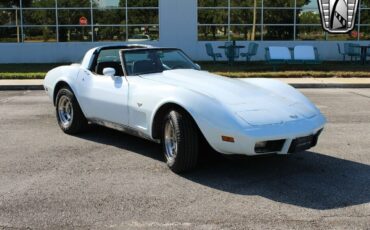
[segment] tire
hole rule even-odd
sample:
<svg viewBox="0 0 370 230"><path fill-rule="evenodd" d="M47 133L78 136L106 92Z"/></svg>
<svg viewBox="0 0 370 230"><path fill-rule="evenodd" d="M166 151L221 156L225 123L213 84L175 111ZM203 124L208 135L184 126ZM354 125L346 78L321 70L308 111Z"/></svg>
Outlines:
<svg viewBox="0 0 370 230"><path fill-rule="evenodd" d="M197 165L199 148L199 135L198 130L191 117L185 113L174 110L171 110L165 117L163 123L162 134L162 138L163 150L167 165L172 171L176 173L180 173L188 171L192 169Z"/></svg>
<svg viewBox="0 0 370 230"><path fill-rule="evenodd" d="M56 98L56 115L58 123L63 132L69 134L76 134L83 131L87 128L88 124L87 120L83 114L81 109L78 103L76 98L73 93L69 88L63 88L58 91Z"/></svg>

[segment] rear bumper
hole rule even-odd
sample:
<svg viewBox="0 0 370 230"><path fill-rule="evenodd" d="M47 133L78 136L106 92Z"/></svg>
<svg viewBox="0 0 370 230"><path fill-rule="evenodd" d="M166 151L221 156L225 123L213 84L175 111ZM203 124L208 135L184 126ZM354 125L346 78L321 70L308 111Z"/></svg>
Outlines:
<svg viewBox="0 0 370 230"><path fill-rule="evenodd" d="M280 154L288 154L305 150L315 146L323 129L326 122L326 119L320 114L313 118L289 122L277 125L267 125L245 129L230 135L235 138L235 143L218 142L215 147L211 144L216 150L224 154L232 155L236 154L241 155L247 155L251 156L269 154L273 153ZM271 152L267 147L266 151L256 150L256 144L260 142L271 142Z"/></svg>

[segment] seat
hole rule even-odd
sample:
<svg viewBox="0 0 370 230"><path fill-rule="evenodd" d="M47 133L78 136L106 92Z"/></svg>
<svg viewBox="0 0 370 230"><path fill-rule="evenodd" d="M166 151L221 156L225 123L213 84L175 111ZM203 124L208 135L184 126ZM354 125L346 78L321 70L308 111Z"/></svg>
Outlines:
<svg viewBox="0 0 370 230"><path fill-rule="evenodd" d="M302 45L298 46L295 46L294 48L293 59L295 63L303 63L310 64L319 63L318 51L317 50L315 47L306 45Z"/></svg>
<svg viewBox="0 0 370 230"><path fill-rule="evenodd" d="M217 60L217 58L222 58L222 57L221 53L216 53L214 52L212 44L208 43L205 44L206 47L206 51L208 56L212 57L214 62L218 61Z"/></svg>
<svg viewBox="0 0 370 230"><path fill-rule="evenodd" d="M351 59L352 62L354 57L355 60L356 62L357 58L360 58L361 56L361 51L359 47L356 47L357 44L353 43L345 43L344 46L344 51L348 57L349 56Z"/></svg>
<svg viewBox="0 0 370 230"><path fill-rule="evenodd" d="M247 53L241 53L240 55L241 57L245 57L247 62L249 62L253 56L255 56L257 54L258 48L259 45L257 43L251 42L250 44L249 42Z"/></svg>
<svg viewBox="0 0 370 230"><path fill-rule="evenodd" d="M343 60L344 62L346 58L346 53L343 51L342 51L339 43L337 43L337 46L339 54L342 56Z"/></svg>
<svg viewBox="0 0 370 230"><path fill-rule="evenodd" d="M150 60L139 60L141 61L136 61L133 66L133 74L136 75L146 73L151 73L158 72L159 70L159 69L155 62L154 62Z"/></svg>
<svg viewBox="0 0 370 230"><path fill-rule="evenodd" d="M285 63L291 61L292 61L292 56L290 51L288 47L272 46L268 47L266 49L265 57L267 62L271 62L275 63L280 62Z"/></svg>
<svg viewBox="0 0 370 230"><path fill-rule="evenodd" d="M116 62L99 62L96 67L96 71L95 72L100 75L103 75L103 72L104 68L111 68L115 69L116 73L115 75L118 76L123 76L123 70L121 64Z"/></svg>

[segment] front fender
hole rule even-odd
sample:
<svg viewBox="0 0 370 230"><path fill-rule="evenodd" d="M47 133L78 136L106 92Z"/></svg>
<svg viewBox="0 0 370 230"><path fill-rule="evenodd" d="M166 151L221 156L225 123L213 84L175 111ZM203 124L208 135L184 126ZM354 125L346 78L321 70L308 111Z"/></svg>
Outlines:
<svg viewBox="0 0 370 230"><path fill-rule="evenodd" d="M205 138L212 147L218 151L223 151L223 147L221 142L222 136L231 136L235 134L235 130L242 130L243 125L243 121L238 119L229 109L214 99L205 95L195 92L187 90L177 90L176 96L172 96L164 97L156 106L151 118L152 129L155 116L160 109L167 104L175 104L186 110L192 117ZM151 129L150 133L152 133Z"/></svg>

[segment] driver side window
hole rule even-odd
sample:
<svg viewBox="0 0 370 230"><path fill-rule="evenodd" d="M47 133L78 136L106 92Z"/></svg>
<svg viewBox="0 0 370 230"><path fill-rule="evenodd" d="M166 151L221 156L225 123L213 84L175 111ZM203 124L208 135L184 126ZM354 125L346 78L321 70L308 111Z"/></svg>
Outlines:
<svg viewBox="0 0 370 230"><path fill-rule="evenodd" d="M101 50L98 57L96 61L96 65L92 67L91 71L92 71L98 75L103 75L103 72L104 68L111 68L115 69L116 73L115 75L118 76L124 76L123 71L119 54L119 49L107 49L105 50Z"/></svg>

